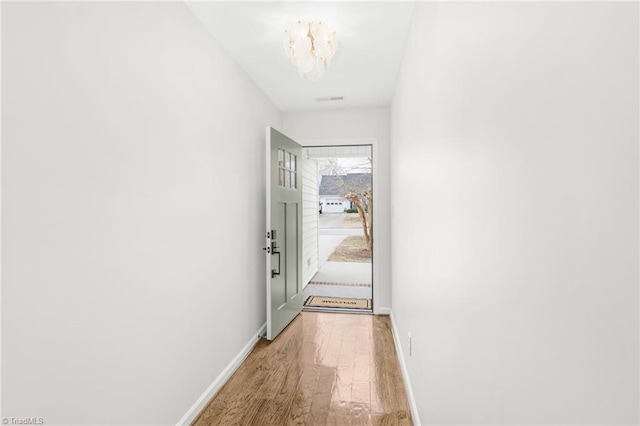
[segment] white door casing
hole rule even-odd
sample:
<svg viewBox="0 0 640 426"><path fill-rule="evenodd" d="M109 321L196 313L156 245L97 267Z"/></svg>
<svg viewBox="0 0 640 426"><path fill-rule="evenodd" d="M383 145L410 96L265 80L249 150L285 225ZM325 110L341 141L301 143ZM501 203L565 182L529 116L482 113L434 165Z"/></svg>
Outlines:
<svg viewBox="0 0 640 426"><path fill-rule="evenodd" d="M372 275L373 305L373 313L378 314L387 315L391 312L390 307L390 284L389 280L381 280L381 263L386 263L385 269L390 269L388 247L380 247L380 237L382 229L380 227L380 203L373 202L373 227L374 231L373 246L373 271ZM350 138L346 139L305 139L298 141L306 148L329 147L358 146L370 146L372 151L373 163L372 167L373 187L374 198L380 199L378 194L380 194L380 171L379 140L376 138ZM383 304L380 297L381 287L385 287L384 292L386 296ZM383 250L388 253L381 253L381 249Z"/></svg>

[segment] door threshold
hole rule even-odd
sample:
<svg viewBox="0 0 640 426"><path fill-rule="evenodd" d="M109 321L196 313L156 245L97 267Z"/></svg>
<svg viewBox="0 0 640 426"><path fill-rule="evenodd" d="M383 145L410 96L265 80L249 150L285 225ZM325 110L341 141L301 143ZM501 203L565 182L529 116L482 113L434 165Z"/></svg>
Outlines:
<svg viewBox="0 0 640 426"><path fill-rule="evenodd" d="M322 307L304 306L303 311L327 312L342 313L350 313L369 314L373 314L373 309L360 309L344 308Z"/></svg>

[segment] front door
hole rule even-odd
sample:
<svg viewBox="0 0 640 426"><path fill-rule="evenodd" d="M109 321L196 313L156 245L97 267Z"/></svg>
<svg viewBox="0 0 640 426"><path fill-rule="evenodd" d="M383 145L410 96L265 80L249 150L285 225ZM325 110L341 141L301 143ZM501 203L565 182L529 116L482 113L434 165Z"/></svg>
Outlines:
<svg viewBox="0 0 640 426"><path fill-rule="evenodd" d="M267 260L266 265L267 299L267 339L272 340L301 312L303 304L302 285L302 202L301 174L302 147L290 138L270 127L267 127L266 138L266 160L267 168L266 208L267 244L265 248Z"/></svg>

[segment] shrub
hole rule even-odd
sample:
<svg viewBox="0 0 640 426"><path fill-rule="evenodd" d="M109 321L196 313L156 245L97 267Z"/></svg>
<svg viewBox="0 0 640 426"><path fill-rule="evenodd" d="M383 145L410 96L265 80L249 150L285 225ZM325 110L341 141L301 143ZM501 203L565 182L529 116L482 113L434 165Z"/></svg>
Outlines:
<svg viewBox="0 0 640 426"><path fill-rule="evenodd" d="M357 213L358 211L358 210L354 208L350 208L345 210L346 213Z"/></svg>

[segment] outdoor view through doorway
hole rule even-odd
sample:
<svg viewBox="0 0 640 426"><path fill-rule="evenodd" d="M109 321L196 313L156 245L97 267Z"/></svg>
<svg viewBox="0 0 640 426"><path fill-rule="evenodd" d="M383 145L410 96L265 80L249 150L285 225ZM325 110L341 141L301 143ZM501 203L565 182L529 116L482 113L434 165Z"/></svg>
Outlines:
<svg viewBox="0 0 640 426"><path fill-rule="evenodd" d="M303 200L303 274L305 309L341 308L371 313L373 298L372 283L373 261L373 205L375 201L373 192L372 147L368 145L303 148L303 169L302 178Z"/></svg>

